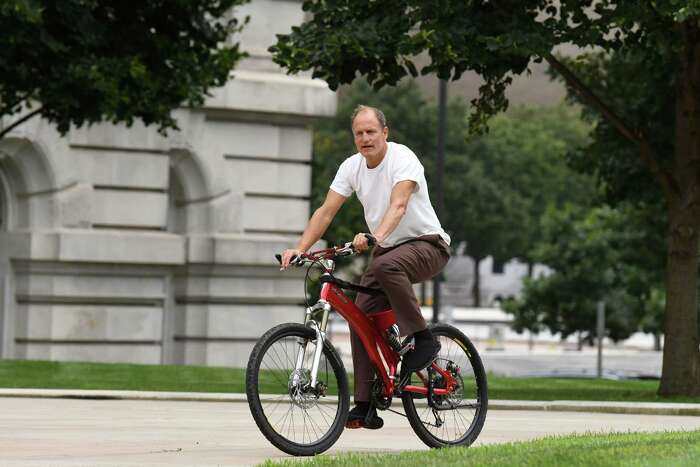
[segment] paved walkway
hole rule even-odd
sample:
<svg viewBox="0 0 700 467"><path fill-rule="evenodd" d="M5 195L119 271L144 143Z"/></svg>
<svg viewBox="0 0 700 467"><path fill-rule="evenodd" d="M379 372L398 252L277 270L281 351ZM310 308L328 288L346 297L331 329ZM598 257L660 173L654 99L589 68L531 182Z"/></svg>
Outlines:
<svg viewBox="0 0 700 467"><path fill-rule="evenodd" d="M573 401L531 401L489 400L489 410L510 410L555 411L612 413L631 414L668 415L677 415L700 416L700 404L686 403L655 403L621 402ZM119 400L189 401L210 402L247 402L245 394L218 393L177 392L135 391L102 390L46 389L26 389L0 388L0 397L57 398L80 399Z"/></svg>
<svg viewBox="0 0 700 467"><path fill-rule="evenodd" d="M205 402L193 400L174 401L159 393L140 393L145 399L110 398L115 395L75 392L70 399L54 397L10 397L5 389L5 397L0 397L0 466L115 466L214 465L239 466L255 465L267 459L278 459L288 457L270 445L257 429L241 396L237 396L238 402ZM700 412L694 416L575 412L542 409L548 404L542 403L538 410L519 410L512 404L509 410L490 410L485 427L476 445L532 439L550 435L595 432L700 429ZM411 430L405 418L384 412L386 426L379 431L347 430L329 453L352 451L377 452L425 448ZM104 399L79 398L87 395Z"/></svg>

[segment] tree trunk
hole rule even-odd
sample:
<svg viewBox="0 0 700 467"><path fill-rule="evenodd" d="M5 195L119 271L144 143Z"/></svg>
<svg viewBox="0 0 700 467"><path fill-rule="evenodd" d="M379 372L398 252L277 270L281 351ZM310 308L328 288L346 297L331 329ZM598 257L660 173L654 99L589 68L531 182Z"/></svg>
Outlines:
<svg viewBox="0 0 700 467"><path fill-rule="evenodd" d="M671 227L668 243L667 274L666 282L667 296L664 323L664 343L662 375L658 394L664 396L679 395L700 395L700 354L697 327L698 289L698 227L697 217L693 218L688 210L670 209L670 218L678 217Z"/></svg>
<svg viewBox="0 0 700 467"><path fill-rule="evenodd" d="M482 258L474 258L474 280L473 284L472 295L474 307L481 307L480 284L480 279L479 266Z"/></svg>
<svg viewBox="0 0 700 467"><path fill-rule="evenodd" d="M698 334L698 265L700 214L700 28L688 21L679 25L679 31L683 36L684 48L681 53L676 93L675 154L674 175L679 183L680 193L676 199L670 199L668 204L669 224L667 267L667 294L664 324L665 333L662 376L658 393L663 396L680 395L700 395L700 354Z"/></svg>

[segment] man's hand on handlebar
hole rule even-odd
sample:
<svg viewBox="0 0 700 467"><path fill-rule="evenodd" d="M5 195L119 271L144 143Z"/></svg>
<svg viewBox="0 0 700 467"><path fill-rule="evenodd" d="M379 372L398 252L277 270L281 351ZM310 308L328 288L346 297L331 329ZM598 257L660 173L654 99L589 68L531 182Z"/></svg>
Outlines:
<svg viewBox="0 0 700 467"><path fill-rule="evenodd" d="M361 252L368 250L369 246L374 245L376 242L375 238L370 234L364 233L358 233L354 238L352 244L356 251Z"/></svg>
<svg viewBox="0 0 700 467"><path fill-rule="evenodd" d="M376 239L371 234L361 233L356 235L352 243L348 243L341 247L336 247L309 253L297 248L285 250L282 254L275 255L280 264L280 270L283 271L293 264L299 265L304 264L308 261L315 261L321 258L325 258L339 256L347 256L366 251L369 247L377 243Z"/></svg>
<svg viewBox="0 0 700 467"><path fill-rule="evenodd" d="M286 270L289 266L291 261L296 257L297 257L303 253L303 251L298 249L288 249L283 252L281 260L281 264L280 271Z"/></svg>

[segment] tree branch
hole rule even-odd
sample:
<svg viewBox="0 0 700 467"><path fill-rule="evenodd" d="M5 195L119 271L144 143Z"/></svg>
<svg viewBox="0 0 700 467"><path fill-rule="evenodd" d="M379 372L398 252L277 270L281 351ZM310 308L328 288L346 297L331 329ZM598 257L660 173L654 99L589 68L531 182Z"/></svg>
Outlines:
<svg viewBox="0 0 700 467"><path fill-rule="evenodd" d="M0 132L0 140L8 133L18 126L30 119L41 112L43 108L39 106L39 108L27 114L18 120L14 122L6 128L3 128Z"/></svg>
<svg viewBox="0 0 700 467"><path fill-rule="evenodd" d="M583 83L578 78L574 73L550 53L543 56L547 61L565 80L579 95L582 99L595 108L625 137L631 141L637 144L641 143L641 136L636 132L627 126L628 125L603 102Z"/></svg>
<svg viewBox="0 0 700 467"><path fill-rule="evenodd" d="M579 95L581 99L601 113L604 118L615 127L620 134L640 147L639 153L642 162L650 171L655 179L662 187L666 195L670 197L676 197L680 191L678 184L672 174L660 166L654 156L654 151L646 137L642 132L632 129L587 86L579 80L573 72L551 54L547 53L543 57Z"/></svg>

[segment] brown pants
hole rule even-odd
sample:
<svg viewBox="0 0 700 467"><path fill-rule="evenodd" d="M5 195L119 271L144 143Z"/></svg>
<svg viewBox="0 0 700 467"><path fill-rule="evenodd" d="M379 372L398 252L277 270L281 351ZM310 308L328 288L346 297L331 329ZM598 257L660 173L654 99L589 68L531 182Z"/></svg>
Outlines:
<svg viewBox="0 0 700 467"><path fill-rule="evenodd" d="M390 248L375 247L368 268L361 278L361 285L369 287L381 288L386 294L374 296L358 293L355 302L358 307L366 313L378 312L389 308L393 309L402 335L410 335L427 327L411 284L422 282L435 276L445 267L450 255L449 248L439 235L426 235ZM360 339L355 333L351 331L351 339L354 373L355 401L369 401L374 370Z"/></svg>

